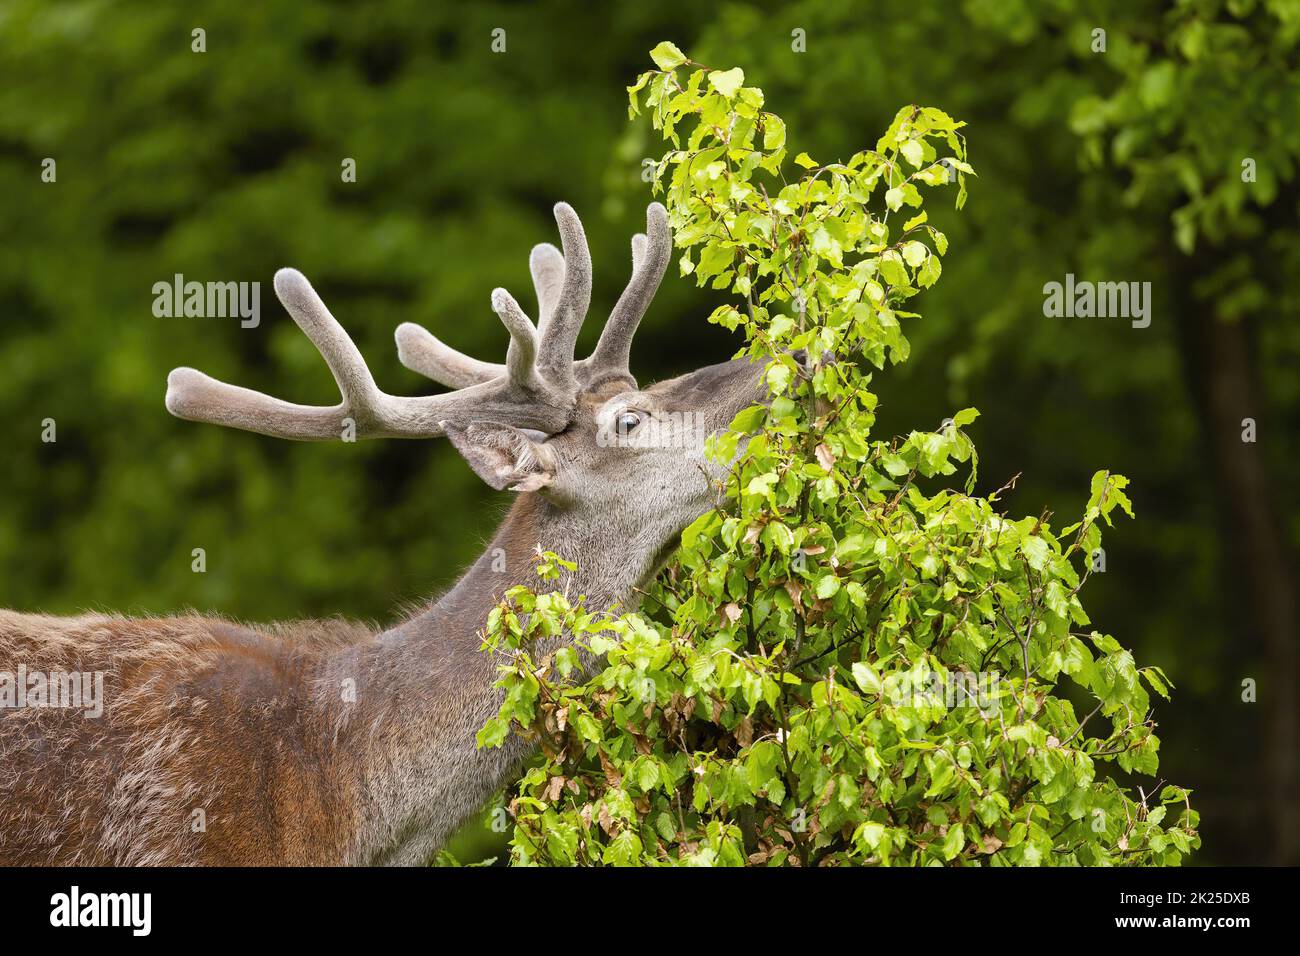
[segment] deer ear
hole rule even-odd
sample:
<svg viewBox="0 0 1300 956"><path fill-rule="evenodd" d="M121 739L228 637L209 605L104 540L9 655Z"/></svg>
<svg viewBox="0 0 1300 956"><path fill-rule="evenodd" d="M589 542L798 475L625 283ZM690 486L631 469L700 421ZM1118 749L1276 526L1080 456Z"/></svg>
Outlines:
<svg viewBox="0 0 1300 956"><path fill-rule="evenodd" d="M442 426L446 435L475 472L490 486L496 490L535 491L550 484L555 476L554 457L550 451L520 430L508 425L489 422L474 423L464 428L445 421Z"/></svg>

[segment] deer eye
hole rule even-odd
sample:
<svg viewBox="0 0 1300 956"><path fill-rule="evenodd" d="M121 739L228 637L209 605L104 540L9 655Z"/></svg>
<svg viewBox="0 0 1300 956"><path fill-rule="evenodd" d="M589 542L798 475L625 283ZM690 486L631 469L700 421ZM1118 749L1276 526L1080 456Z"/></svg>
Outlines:
<svg viewBox="0 0 1300 956"><path fill-rule="evenodd" d="M628 410L619 414L616 420L618 435L625 436L637 427L641 423L641 418L640 414L634 411Z"/></svg>

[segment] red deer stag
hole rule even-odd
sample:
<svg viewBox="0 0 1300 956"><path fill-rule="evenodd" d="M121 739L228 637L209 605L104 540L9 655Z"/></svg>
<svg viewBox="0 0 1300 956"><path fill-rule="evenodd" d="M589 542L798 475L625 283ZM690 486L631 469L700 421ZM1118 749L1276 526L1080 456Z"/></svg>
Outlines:
<svg viewBox="0 0 1300 956"><path fill-rule="evenodd" d="M276 295L325 359L341 391L341 403L326 408L293 404L180 367L169 375L166 406L174 415L288 439L337 441L349 427L357 437L430 438L445 435L489 486L520 493L486 551L442 598L385 631L331 620L259 626L208 616L137 619L98 614L64 618L0 611L0 677L17 674L103 673L103 715L45 705L0 710L0 862L16 864L144 865L153 864L421 864L516 771L528 748L516 737L501 748L478 751L474 735L500 704L492 659L478 650L480 628L503 591L518 583L539 587L531 557L539 544L578 562L564 583L592 607L631 606L689 523L715 504L718 473L702 453L705 438L763 395L760 366L736 359L640 390L629 370L630 342L670 260L672 246L665 208L649 206L646 233L632 239L632 275L589 358L574 361L574 346L591 298L591 261L581 223L568 204L554 208L563 246L537 245L529 259L540 310L536 327L506 290L495 289L490 302L511 335L504 365L471 360L409 322L395 330L401 362L454 391L429 397L399 397L380 392L358 350L301 273L286 268L275 275Z"/></svg>

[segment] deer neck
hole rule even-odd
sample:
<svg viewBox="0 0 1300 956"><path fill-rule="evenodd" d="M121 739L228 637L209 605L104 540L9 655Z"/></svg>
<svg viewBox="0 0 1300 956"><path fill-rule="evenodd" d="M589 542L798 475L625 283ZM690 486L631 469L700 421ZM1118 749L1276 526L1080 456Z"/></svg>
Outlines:
<svg viewBox="0 0 1300 956"><path fill-rule="evenodd" d="M351 780L360 810L347 861L363 863L424 863L454 831L507 782L533 747L513 733L500 748L477 749L476 732L497 712L503 694L492 686L498 676L492 655L480 651L482 630L489 613L509 587L522 584L541 590L566 590L572 602L584 595L588 609L635 608L638 589L653 575L663 544L656 528L617 528L618 520L585 521L531 493L519 496L487 548L453 588L426 609L383 634L375 644L347 652L331 664L327 685L353 678L356 701L343 704L340 717L361 750L351 755ZM553 582L541 582L534 572L537 545L578 563L577 570Z"/></svg>
<svg viewBox="0 0 1300 956"><path fill-rule="evenodd" d="M433 641L445 651L469 651L475 659L481 658L478 636L491 609L511 586L524 584L538 591L563 590L573 602L583 595L589 608L604 609L614 605L635 606L635 592L653 572L658 549L644 529L618 528L618 521L557 507L533 492L520 495L482 554L451 589L429 607L385 635L387 640L418 645ZM562 574L558 582L542 582L533 571L539 547L578 564L575 572ZM448 641L454 632L467 638Z"/></svg>

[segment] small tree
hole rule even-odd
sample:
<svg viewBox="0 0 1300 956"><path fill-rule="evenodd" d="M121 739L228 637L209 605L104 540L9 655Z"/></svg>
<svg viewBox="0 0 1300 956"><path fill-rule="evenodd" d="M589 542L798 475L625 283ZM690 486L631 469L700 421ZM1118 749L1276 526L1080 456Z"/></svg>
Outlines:
<svg viewBox="0 0 1300 956"><path fill-rule="evenodd" d="M739 70L710 70L663 42L651 54L656 66L629 88L632 116L644 109L671 147L655 168L681 249L681 272L737 296L709 320L745 334L744 353L765 360L772 402L743 411L709 452L730 465L725 506L694 522L639 614L613 616L555 594L513 589L488 620L485 649L503 653L504 706L480 734L480 746L499 745L511 731L535 737L542 747L513 797L512 861L518 864L721 865L982 864L1175 864L1200 843L1188 790L1173 786L1133 797L1112 771L1154 776L1159 750L1147 687L1167 698L1170 683L1158 667L1140 668L1115 638L1092 629L1078 597L1116 507L1131 515L1125 477L1098 471L1081 521L1054 532L1048 515L1012 520L998 510L1009 484L986 498L973 495L978 457L966 430L979 413L960 410L938 428L887 441L870 438L876 403L867 369L907 359L907 302L939 279L947 242L922 209L926 191L954 186L960 209L970 174L961 124L935 108L904 107L875 146L837 164L796 155L800 177L785 181L785 127ZM606 665L584 676L574 647L533 660L533 640L565 630ZM921 484L956 471L967 468L964 492ZM557 577L561 558L541 556L542 577ZM1087 703L1082 719L1067 694Z"/></svg>

